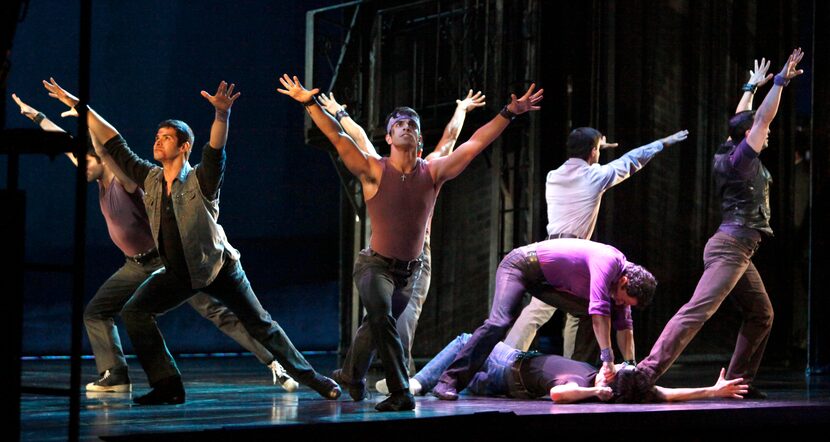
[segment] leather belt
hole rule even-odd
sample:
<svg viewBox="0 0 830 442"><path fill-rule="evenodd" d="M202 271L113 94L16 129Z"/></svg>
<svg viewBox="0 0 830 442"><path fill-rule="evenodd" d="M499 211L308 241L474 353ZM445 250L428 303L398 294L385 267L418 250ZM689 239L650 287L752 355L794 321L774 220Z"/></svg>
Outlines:
<svg viewBox="0 0 830 442"><path fill-rule="evenodd" d="M128 260L134 262L138 264L144 264L149 261L159 256L159 252L156 248L150 249L150 251L133 256L124 256Z"/></svg>
<svg viewBox="0 0 830 442"><path fill-rule="evenodd" d="M554 233L556 234L552 234L547 237L548 240L554 239L571 238L576 239L580 238L579 236L569 233Z"/></svg>

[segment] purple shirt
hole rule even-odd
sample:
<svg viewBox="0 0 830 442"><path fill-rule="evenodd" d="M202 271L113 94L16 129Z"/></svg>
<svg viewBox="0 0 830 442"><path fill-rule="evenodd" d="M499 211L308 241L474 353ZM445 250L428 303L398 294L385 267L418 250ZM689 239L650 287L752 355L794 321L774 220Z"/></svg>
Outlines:
<svg viewBox="0 0 830 442"><path fill-rule="evenodd" d="M130 194L117 179L113 178L106 190L102 181L98 179L99 191L99 200L101 211L105 219L110 237L117 247L127 256L135 256L150 251L155 247L143 201L143 191L138 187L134 193Z"/></svg>
<svg viewBox="0 0 830 442"><path fill-rule="evenodd" d="M571 294L588 301L588 315L610 316L616 330L633 329L630 306L618 306L613 302L611 295L624 271L626 259L622 253L612 246L581 239L556 239L539 242L534 245L541 269L547 282L556 290Z"/></svg>
<svg viewBox="0 0 830 442"><path fill-rule="evenodd" d="M385 257L408 261L419 257L423 249L427 222L432 212L438 191L431 176L428 163L419 158L412 173L403 174L391 166L387 157L380 159L383 167L382 177L376 194L366 202L372 228L370 247L376 252Z"/></svg>
<svg viewBox="0 0 830 442"><path fill-rule="evenodd" d="M746 180L750 180L759 166L759 154L750 146L745 137L735 148L729 157L729 162L740 177ZM734 237L743 238L749 238L755 241L761 241L761 235L759 231L739 224L721 224L718 230L726 233Z"/></svg>

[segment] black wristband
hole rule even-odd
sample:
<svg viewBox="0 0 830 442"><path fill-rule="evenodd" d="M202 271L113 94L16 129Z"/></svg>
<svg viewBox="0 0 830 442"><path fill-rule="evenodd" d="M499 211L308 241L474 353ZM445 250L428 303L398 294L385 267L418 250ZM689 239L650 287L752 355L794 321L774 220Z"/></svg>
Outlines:
<svg viewBox="0 0 830 442"><path fill-rule="evenodd" d="M312 96L312 98L305 102L302 102L303 106L307 107L311 106L315 104L319 104L317 100L316 96Z"/></svg>
<svg viewBox="0 0 830 442"><path fill-rule="evenodd" d="M636 360L634 359L630 359L625 361L624 360L624 364L631 366L636 366Z"/></svg>
<svg viewBox="0 0 830 442"><path fill-rule="evenodd" d="M351 116L343 109L339 109L335 114L335 119L339 122L340 122L342 118L349 117Z"/></svg>
<svg viewBox="0 0 830 442"><path fill-rule="evenodd" d="M757 85L749 83L745 83L742 87L741 90L745 92L749 92L753 94L755 93L757 89Z"/></svg>
<svg viewBox="0 0 830 442"><path fill-rule="evenodd" d="M40 123L47 117L42 112L38 112L37 114L32 120L34 123L40 125Z"/></svg>
<svg viewBox="0 0 830 442"><path fill-rule="evenodd" d="M499 113L501 116L511 121L517 116L517 115L509 110L507 105L505 105Z"/></svg>

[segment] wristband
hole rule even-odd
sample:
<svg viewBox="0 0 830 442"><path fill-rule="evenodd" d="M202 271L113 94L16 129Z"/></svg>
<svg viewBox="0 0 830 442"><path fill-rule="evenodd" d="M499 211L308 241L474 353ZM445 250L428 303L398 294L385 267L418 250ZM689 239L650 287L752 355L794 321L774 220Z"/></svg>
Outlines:
<svg viewBox="0 0 830 442"><path fill-rule="evenodd" d="M350 117L350 115L343 109L339 109L335 114L335 119L339 122L343 119L341 118Z"/></svg>
<svg viewBox="0 0 830 442"><path fill-rule="evenodd" d="M510 121L512 121L517 115L509 110L507 105L506 104L498 114Z"/></svg>
<svg viewBox="0 0 830 442"><path fill-rule="evenodd" d="M302 102L303 106L307 107L311 106L315 104L319 104L317 100L316 96L312 96L312 98L305 102Z"/></svg>
<svg viewBox="0 0 830 442"><path fill-rule="evenodd" d="M745 83L741 88L742 91L749 92L753 94L755 93L757 89L757 85L749 83Z"/></svg>
<svg viewBox="0 0 830 442"><path fill-rule="evenodd" d="M600 356L601 361L604 363L613 363L614 361L614 356L612 348L604 348L606 349L601 349Z"/></svg>
<svg viewBox="0 0 830 442"><path fill-rule="evenodd" d="M777 74L774 78L774 84L777 85L784 87L782 86L787 86L789 83L789 79L786 79L783 75L779 74Z"/></svg>
<svg viewBox="0 0 830 442"><path fill-rule="evenodd" d="M624 364L631 366L636 366L636 360L634 359L624 360Z"/></svg>
<svg viewBox="0 0 830 442"><path fill-rule="evenodd" d="M34 123L40 125L41 123L46 117L42 112L38 112L37 114L32 120Z"/></svg>

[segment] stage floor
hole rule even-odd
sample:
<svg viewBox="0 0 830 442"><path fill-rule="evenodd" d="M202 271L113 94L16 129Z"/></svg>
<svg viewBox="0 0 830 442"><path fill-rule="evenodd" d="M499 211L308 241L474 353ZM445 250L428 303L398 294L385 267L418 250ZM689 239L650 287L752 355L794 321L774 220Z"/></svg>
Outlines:
<svg viewBox="0 0 830 442"><path fill-rule="evenodd" d="M184 440L190 437L226 439L236 432L247 439L261 436L338 434L395 428L403 430L406 439L423 439L429 436L418 430L439 431L465 430L468 436L510 434L556 429L557 434L576 434L594 426L608 430L611 437L622 436L617 431L649 430L687 440L731 430L743 435L749 430L763 435L820 427L830 421L830 378L813 378L808 382L802 373L780 369L763 369L757 385L770 395L767 400L710 400L671 404L628 405L594 403L557 406L548 400L518 400L464 396L457 402L441 401L433 397L418 397L415 412L379 413L372 407L384 397L377 394L363 402L352 402L346 393L337 401L325 401L305 387L291 394L271 384L271 374L251 356L183 358L178 359L187 390L187 403L174 406L133 406L131 394L82 394L80 435L82 440L133 438L158 441L168 439ZM21 403L21 440L66 440L68 398L26 394ZM23 362L23 386L62 387L68 385L68 360L29 360ZM717 378L717 365L675 366L659 383L666 386L710 386ZM330 373L335 364L334 355L311 355L308 360L323 373ZM135 394L143 394L148 388L136 359L130 359ZM89 360L84 362L82 384L95 378L95 365Z"/></svg>

